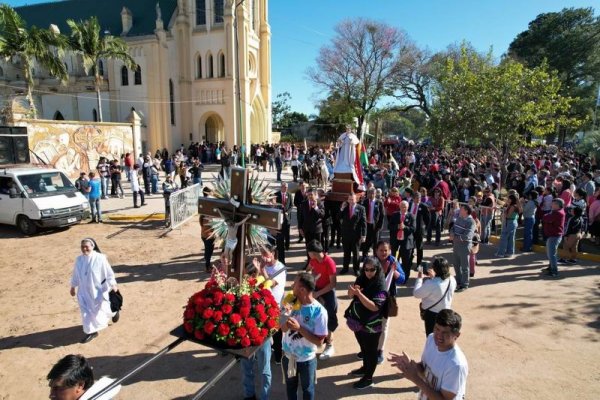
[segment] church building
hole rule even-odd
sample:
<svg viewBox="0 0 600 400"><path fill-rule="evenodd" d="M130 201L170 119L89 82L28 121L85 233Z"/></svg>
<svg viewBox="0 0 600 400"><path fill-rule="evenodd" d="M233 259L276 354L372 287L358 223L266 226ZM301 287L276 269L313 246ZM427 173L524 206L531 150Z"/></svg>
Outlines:
<svg viewBox="0 0 600 400"><path fill-rule="evenodd" d="M271 35L268 20L268 0L68 0L14 8L30 26L58 29L65 35L71 34L65 20L81 21L95 15L98 19L104 35L119 35L128 45L130 54L138 66L132 71L116 60L102 60L99 67L104 80L101 87L103 122L123 122L134 110L141 116L143 149L153 152L164 147L171 150L193 142L225 142L229 146L262 142L269 142L271 137L271 71L270 67ZM34 72L35 84L34 91L39 118L87 121L99 121L93 76L86 76L79 55L67 53L64 60L70 76L67 85L62 84L36 64ZM17 59L0 62L0 98L7 99L25 93L25 83ZM240 98L238 94L238 67Z"/></svg>

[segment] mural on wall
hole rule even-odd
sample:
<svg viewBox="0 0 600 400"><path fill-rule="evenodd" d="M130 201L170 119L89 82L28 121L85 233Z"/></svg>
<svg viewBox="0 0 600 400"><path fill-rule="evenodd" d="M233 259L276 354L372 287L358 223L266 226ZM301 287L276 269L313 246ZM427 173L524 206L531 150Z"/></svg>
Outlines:
<svg viewBox="0 0 600 400"><path fill-rule="evenodd" d="M64 171L71 178L77 178L81 172L95 171L97 165L101 157L106 157L110 160L120 160L121 155L133 151L133 139L132 126L125 124L121 125L107 124L84 125L60 123L53 121L46 122L37 120L27 123L30 148L33 152L32 163L43 164L40 159L49 165Z"/></svg>

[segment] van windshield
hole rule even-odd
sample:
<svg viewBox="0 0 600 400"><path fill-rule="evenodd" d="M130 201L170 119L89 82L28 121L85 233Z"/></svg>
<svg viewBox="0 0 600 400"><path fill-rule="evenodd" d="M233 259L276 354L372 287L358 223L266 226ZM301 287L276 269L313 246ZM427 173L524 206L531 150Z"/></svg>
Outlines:
<svg viewBox="0 0 600 400"><path fill-rule="evenodd" d="M76 189L69 179L63 174L63 173L55 171L56 172L45 172L23 175L17 176L28 196L33 198L51 196L58 194L62 194L76 191Z"/></svg>

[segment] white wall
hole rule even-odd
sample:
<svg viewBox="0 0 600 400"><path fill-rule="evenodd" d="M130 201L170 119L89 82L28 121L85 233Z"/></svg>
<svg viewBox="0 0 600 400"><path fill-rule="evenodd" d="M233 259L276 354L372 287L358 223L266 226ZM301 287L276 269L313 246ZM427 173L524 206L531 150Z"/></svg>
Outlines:
<svg viewBox="0 0 600 400"><path fill-rule="evenodd" d="M53 95L41 95L41 100L42 110L38 110L42 119L54 120L55 111L60 111L65 120L72 120L76 119L73 108L73 97L67 94L61 95Z"/></svg>
<svg viewBox="0 0 600 400"><path fill-rule="evenodd" d="M77 99L78 103L79 115L79 120L84 121L93 121L93 110L95 109L99 113L97 101L97 97L95 92L87 92L83 93L79 93ZM108 92L101 92L102 111L103 121L106 122L112 122L110 116L110 107L108 95ZM113 121L116 122L123 122L121 121Z"/></svg>

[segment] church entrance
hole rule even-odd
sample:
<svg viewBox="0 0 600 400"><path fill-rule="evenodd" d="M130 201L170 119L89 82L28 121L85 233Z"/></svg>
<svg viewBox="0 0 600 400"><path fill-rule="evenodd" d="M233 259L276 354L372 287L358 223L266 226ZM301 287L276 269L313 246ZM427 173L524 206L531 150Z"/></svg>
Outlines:
<svg viewBox="0 0 600 400"><path fill-rule="evenodd" d="M224 125L223 121L219 115L213 114L207 118L204 124L204 135L203 139L207 142L212 143L216 143L224 140Z"/></svg>

